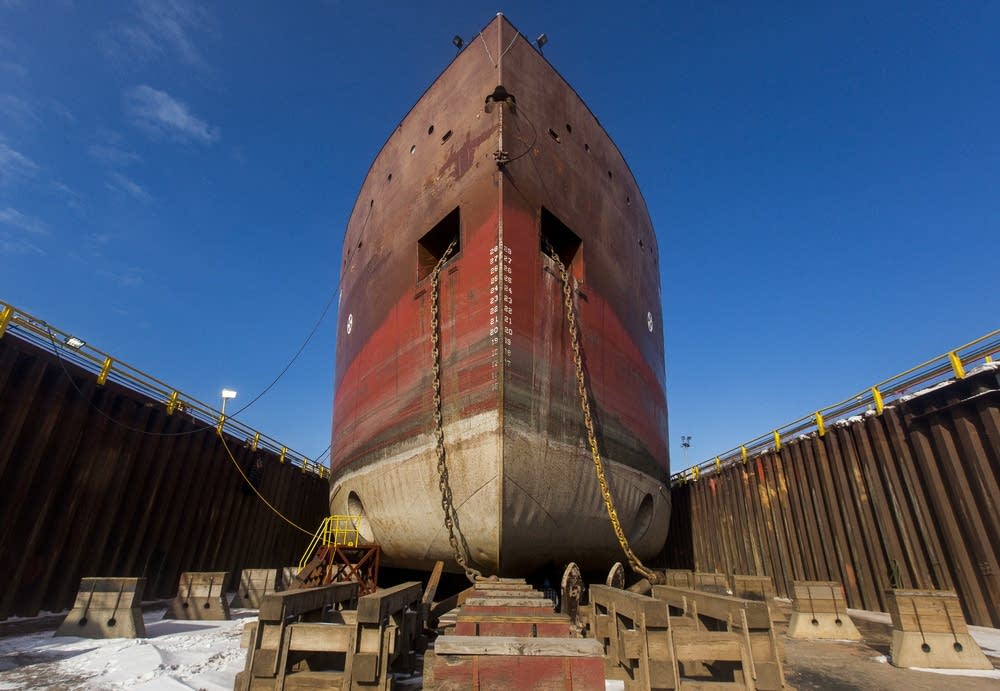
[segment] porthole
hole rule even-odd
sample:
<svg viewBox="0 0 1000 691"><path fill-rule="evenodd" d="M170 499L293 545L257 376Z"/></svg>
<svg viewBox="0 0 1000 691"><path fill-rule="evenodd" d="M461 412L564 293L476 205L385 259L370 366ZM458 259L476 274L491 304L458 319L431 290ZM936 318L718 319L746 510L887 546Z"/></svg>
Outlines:
<svg viewBox="0 0 1000 691"><path fill-rule="evenodd" d="M567 133L572 133L572 128L571 124L567 123L565 126Z"/></svg>
<svg viewBox="0 0 1000 691"><path fill-rule="evenodd" d="M558 143L562 142L558 134L554 130L550 128L548 131L550 137Z"/></svg>
<svg viewBox="0 0 1000 691"><path fill-rule="evenodd" d="M441 141L442 145L443 144L448 141L451 137L453 133L450 129L442 136Z"/></svg>
<svg viewBox="0 0 1000 691"><path fill-rule="evenodd" d="M416 147L415 145L411 145L409 152L412 156L415 153Z"/></svg>
<svg viewBox="0 0 1000 691"><path fill-rule="evenodd" d="M428 127L427 134L429 135L433 134L434 130L434 126L433 124Z"/></svg>

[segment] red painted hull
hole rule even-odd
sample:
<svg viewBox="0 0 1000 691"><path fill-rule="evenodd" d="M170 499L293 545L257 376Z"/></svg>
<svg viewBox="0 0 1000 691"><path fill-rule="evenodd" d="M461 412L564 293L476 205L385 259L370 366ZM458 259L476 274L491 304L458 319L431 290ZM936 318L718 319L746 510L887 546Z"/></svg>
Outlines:
<svg viewBox="0 0 1000 691"><path fill-rule="evenodd" d="M506 20L499 16L459 55L408 114L373 163L357 201L345 238L333 426L331 512L364 514L363 531L381 544L386 563L420 568L442 559L455 564L444 526L434 440L429 266L449 239L457 238L457 251L445 265L440 278L441 390L447 463L461 531L473 560L487 572L514 576L553 562L575 561L598 568L622 558L600 495L586 443L561 285L554 261L542 251L541 235L551 239L570 264L574 282L573 299L598 436L619 515L636 552L647 559L663 548L669 514L667 412L656 240L642 197L620 153L574 91ZM517 103L483 105L501 83Z"/></svg>

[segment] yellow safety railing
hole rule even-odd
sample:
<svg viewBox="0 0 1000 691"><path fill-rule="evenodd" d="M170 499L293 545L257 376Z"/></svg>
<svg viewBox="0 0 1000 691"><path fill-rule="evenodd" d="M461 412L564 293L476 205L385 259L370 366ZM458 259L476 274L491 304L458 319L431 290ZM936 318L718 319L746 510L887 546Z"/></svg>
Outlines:
<svg viewBox="0 0 1000 691"><path fill-rule="evenodd" d="M821 437L826 434L831 420L839 421L862 413L881 415L886 406L915 392L916 387L926 388L948 380L963 379L968 376L969 369L979 365L992 363L994 358L1000 351L1000 328L960 347L924 362L837 403L825 407L742 444L724 453L671 475L671 484L675 485L694 480L736 463L746 463L750 457L772 450L780 450L785 440L812 433Z"/></svg>
<svg viewBox="0 0 1000 691"><path fill-rule="evenodd" d="M311 540L298 565L299 570L305 567L320 547L331 546L357 547L360 541L358 525L361 519L360 515L335 515L325 518Z"/></svg>
<svg viewBox="0 0 1000 691"><path fill-rule="evenodd" d="M255 450L263 448L308 472L324 478L329 476L329 469L322 463L312 460L237 420L223 415L220 411L182 392L160 380L92 346L83 340L57 328L7 303L0 301L0 338L10 334L56 354L64 361L80 367L94 374L98 385L103 386L110 380L162 404L168 415L183 414L238 439L244 439Z"/></svg>

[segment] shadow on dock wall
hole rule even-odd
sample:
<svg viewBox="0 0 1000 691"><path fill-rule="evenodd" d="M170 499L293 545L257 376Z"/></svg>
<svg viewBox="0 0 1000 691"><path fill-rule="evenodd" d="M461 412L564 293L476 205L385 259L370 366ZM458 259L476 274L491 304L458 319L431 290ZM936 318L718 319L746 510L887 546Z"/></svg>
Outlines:
<svg viewBox="0 0 1000 691"><path fill-rule="evenodd" d="M40 611L60 611L71 606L82 576L146 576L145 600L173 596L181 571L234 571L247 567L276 567L297 563L310 539L271 512L249 488L232 463L214 429L179 411L168 416L163 404L114 383L97 386L94 375L69 363L61 364L53 354L9 335L0 340L0 555L0 618L35 615ZM244 440L227 436L227 444L246 474L258 481L259 491L293 522L312 532L328 512L328 482L262 449L253 451ZM258 458L264 467L250 473Z"/></svg>
<svg viewBox="0 0 1000 691"><path fill-rule="evenodd" d="M887 611L885 591L891 587L953 589L959 594L969 624L1000 627L1000 387L1000 369L987 369L887 407L881 415L867 415L829 426L824 437L813 435L783 444L782 448L702 476L698 481L674 487L668 564L675 568L771 576L779 594L789 598L793 580L841 580L851 607Z"/></svg>

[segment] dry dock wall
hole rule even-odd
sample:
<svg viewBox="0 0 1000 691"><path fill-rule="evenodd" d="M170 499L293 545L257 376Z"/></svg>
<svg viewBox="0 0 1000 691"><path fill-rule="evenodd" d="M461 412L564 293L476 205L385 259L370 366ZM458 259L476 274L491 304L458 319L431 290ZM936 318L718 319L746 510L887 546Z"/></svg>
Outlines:
<svg viewBox="0 0 1000 691"><path fill-rule="evenodd" d="M82 576L146 576L145 600L173 596L181 571L236 571L245 567L278 567L297 563L310 539L271 512L251 491L234 466L214 429L180 411L168 416L164 405L111 381L99 387L93 374L9 333L0 342L0 619L63 610L71 605ZM328 482L260 448L254 452L244 440L228 437L227 444L245 473L258 458L262 459L258 490L292 521L312 532L327 515Z"/></svg>
<svg viewBox="0 0 1000 691"><path fill-rule="evenodd" d="M808 435L744 462L737 462L672 489L673 509L668 552L671 567L771 576L780 595L790 597L793 580L837 580L843 582L850 607L888 611L884 592L891 587L956 589L970 624L1000 627L1000 381L1000 369L988 366L976 373L886 407L881 415L871 414L828 426L824 436Z"/></svg>

